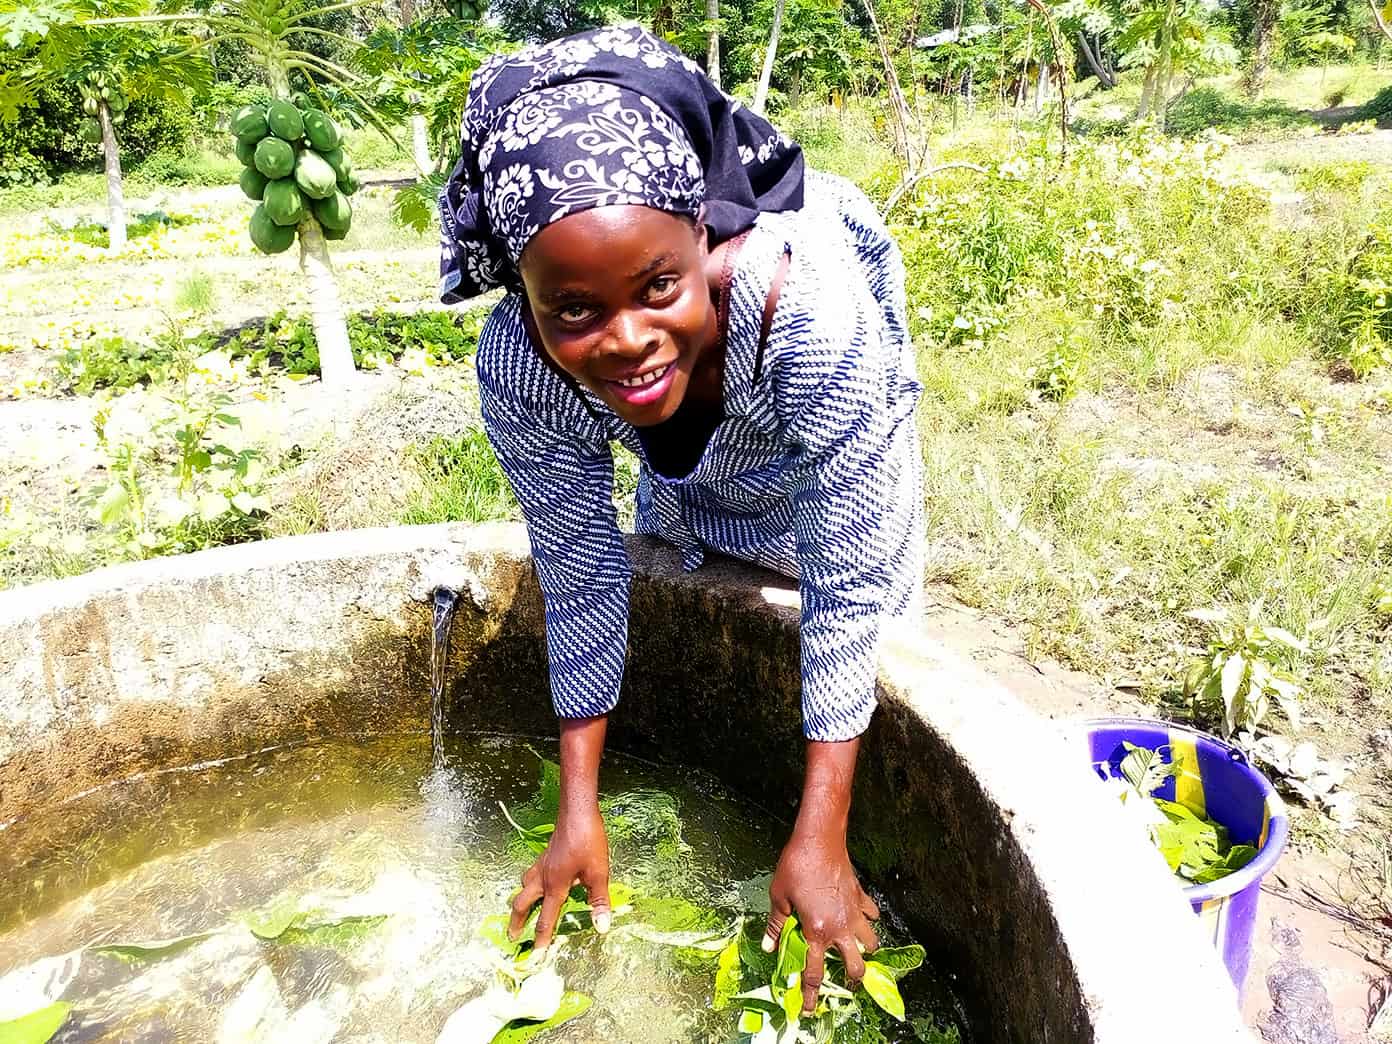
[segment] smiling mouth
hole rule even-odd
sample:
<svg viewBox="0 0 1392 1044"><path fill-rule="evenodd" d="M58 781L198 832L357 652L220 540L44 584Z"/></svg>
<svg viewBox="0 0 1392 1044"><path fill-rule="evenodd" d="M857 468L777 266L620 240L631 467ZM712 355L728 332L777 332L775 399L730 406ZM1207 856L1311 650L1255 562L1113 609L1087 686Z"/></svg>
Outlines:
<svg viewBox="0 0 1392 1044"><path fill-rule="evenodd" d="M672 364L668 364L630 378L609 382L625 388L641 388L655 383L664 377L671 368Z"/></svg>

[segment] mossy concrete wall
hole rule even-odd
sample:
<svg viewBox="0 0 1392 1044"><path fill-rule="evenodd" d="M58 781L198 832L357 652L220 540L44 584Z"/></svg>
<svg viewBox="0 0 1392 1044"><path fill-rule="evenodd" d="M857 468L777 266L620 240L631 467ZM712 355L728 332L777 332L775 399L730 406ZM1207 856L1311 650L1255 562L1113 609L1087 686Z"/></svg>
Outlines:
<svg viewBox="0 0 1392 1044"><path fill-rule="evenodd" d="M0 824L128 775L325 735L428 729L430 590L442 582L465 590L451 645L450 721L455 727L551 732L541 603L519 527L432 526L293 538L143 563L0 595ZM1247 1041L1223 970L1165 869L1088 775L1080 743L1030 712L986 676L906 629L887 636L882 656L881 708L864 740L853 823L856 859L956 979L981 1044L1167 1043L1177 1034L1211 1044ZM623 702L611 721L612 744L709 770L772 810L791 814L798 797L801 763L796 589L788 581L723 561L682 575L676 554L635 539L630 658Z"/></svg>

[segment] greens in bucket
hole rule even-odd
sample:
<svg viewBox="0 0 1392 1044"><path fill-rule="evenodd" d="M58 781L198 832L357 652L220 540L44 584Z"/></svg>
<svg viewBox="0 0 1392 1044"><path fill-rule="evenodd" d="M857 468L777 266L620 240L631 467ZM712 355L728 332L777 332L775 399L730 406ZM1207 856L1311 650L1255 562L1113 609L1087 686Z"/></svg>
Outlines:
<svg viewBox="0 0 1392 1044"><path fill-rule="evenodd" d="M1175 875L1186 885L1206 884L1220 879L1246 866L1257 854L1257 848L1247 844L1233 844L1225 827L1182 803L1157 797L1153 794L1162 784L1183 770L1183 760L1174 755L1166 762L1164 755L1168 747L1150 749L1123 741L1127 753L1118 766L1122 777L1109 781L1115 786L1126 809L1145 825L1153 842Z"/></svg>

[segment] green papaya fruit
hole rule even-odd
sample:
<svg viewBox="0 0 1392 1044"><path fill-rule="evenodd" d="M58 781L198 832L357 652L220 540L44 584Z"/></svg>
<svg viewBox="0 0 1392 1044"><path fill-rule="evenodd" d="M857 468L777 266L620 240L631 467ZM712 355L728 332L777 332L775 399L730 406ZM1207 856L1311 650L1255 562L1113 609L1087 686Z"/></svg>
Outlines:
<svg viewBox="0 0 1392 1044"><path fill-rule="evenodd" d="M322 153L338 148L341 143L341 134L333 120L324 113L315 109L308 109L303 118L305 136L314 149Z"/></svg>
<svg viewBox="0 0 1392 1044"><path fill-rule="evenodd" d="M322 227L322 233L325 239L329 241L340 241L347 237L350 228L351 220L340 229L335 229L326 225Z"/></svg>
<svg viewBox="0 0 1392 1044"><path fill-rule="evenodd" d="M319 150L326 161L334 171L337 178L341 179L352 172L352 164L344 151L341 147L327 150Z"/></svg>
<svg viewBox="0 0 1392 1044"><path fill-rule="evenodd" d="M313 149L304 149L296 158L294 174L295 182L303 193L311 199L323 199L332 195L336 189L336 177L333 168Z"/></svg>
<svg viewBox="0 0 1392 1044"><path fill-rule="evenodd" d="M284 226L293 226L301 220L305 213L305 200L293 180L288 177L269 181L264 190L264 205L268 214L276 224Z"/></svg>
<svg viewBox="0 0 1392 1044"><path fill-rule="evenodd" d="M89 95L83 99L83 108L84 114L91 117L96 117L98 110L98 104L95 98Z"/></svg>
<svg viewBox="0 0 1392 1044"><path fill-rule="evenodd" d="M84 141L92 144L96 144L102 142L102 131L100 123L94 118L88 117L83 120L80 129L80 135Z"/></svg>
<svg viewBox="0 0 1392 1044"><path fill-rule="evenodd" d="M249 232L254 245L264 253L271 254L283 252L293 243L295 236L294 228L279 225L272 220L263 203L256 208L251 217L249 225Z"/></svg>
<svg viewBox="0 0 1392 1044"><path fill-rule="evenodd" d="M253 200L262 200L269 180L253 167L246 167L242 170L239 180L239 185L246 196Z"/></svg>
<svg viewBox="0 0 1392 1044"><path fill-rule="evenodd" d="M305 92L297 91L291 94L291 102L303 112L312 108L312 102L309 96Z"/></svg>
<svg viewBox="0 0 1392 1044"><path fill-rule="evenodd" d="M245 142L240 139L234 139L234 151L237 159L246 167L250 168L254 166L254 161L256 145L252 143Z"/></svg>
<svg viewBox="0 0 1392 1044"><path fill-rule="evenodd" d="M263 138L256 146L254 156L255 168L269 179L287 178L293 171L295 157L293 148L284 140L272 136Z"/></svg>
<svg viewBox="0 0 1392 1044"><path fill-rule="evenodd" d="M246 105L237 110L231 118L229 125L232 132L238 139L254 146L269 133L265 112L260 106Z"/></svg>
<svg viewBox="0 0 1392 1044"><path fill-rule="evenodd" d="M360 189L360 184L356 174L350 172L347 176L338 180L337 185L338 190L348 197L354 194Z"/></svg>
<svg viewBox="0 0 1392 1044"><path fill-rule="evenodd" d="M352 209L350 202L343 193L336 191L327 197L313 202L313 211L316 217L325 228L345 229L351 221Z"/></svg>
<svg viewBox="0 0 1392 1044"><path fill-rule="evenodd" d="M285 142L297 142L304 136L303 119L298 108L288 101L276 99L267 108L266 117L270 131Z"/></svg>
<svg viewBox="0 0 1392 1044"><path fill-rule="evenodd" d="M128 101L122 93L117 92L112 94L108 101L109 108L115 113L124 113L128 107Z"/></svg>

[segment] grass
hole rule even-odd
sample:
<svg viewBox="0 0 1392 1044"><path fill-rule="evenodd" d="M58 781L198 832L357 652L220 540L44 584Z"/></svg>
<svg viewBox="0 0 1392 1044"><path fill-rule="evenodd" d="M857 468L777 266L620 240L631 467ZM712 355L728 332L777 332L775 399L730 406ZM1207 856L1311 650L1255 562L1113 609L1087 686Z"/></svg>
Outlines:
<svg viewBox="0 0 1392 1044"><path fill-rule="evenodd" d="M1304 195L1299 229L1278 221L1265 191L1243 186L1213 149L1141 138L1103 145L1080 144L1064 169L1003 137L939 149L941 159L974 159L992 174L947 173L925 188L897 231L906 253L910 302L925 389L923 413L932 577L952 584L960 596L1024 626L1033 650L1114 683L1126 681L1178 715L1178 681L1201 632L1181 615L1189 609L1264 601L1268 620L1315 639L1303 667L1314 705L1392 709L1392 667L1385 656L1388 616L1377 611L1378 592L1392 574L1392 418L1382 404L1388 369L1374 364L1361 386L1338 376L1355 356L1366 312L1384 346L1389 335L1386 282L1392 248L1368 230L1386 226L1389 170L1363 165L1309 163L1295 175Z"/></svg>
<svg viewBox="0 0 1392 1044"><path fill-rule="evenodd" d="M402 524L427 524L452 521L475 522L492 521L519 517L517 505L506 479L482 430L476 429L457 439L438 438L415 448L414 461L426 483L416 502L406 509L401 518Z"/></svg>

